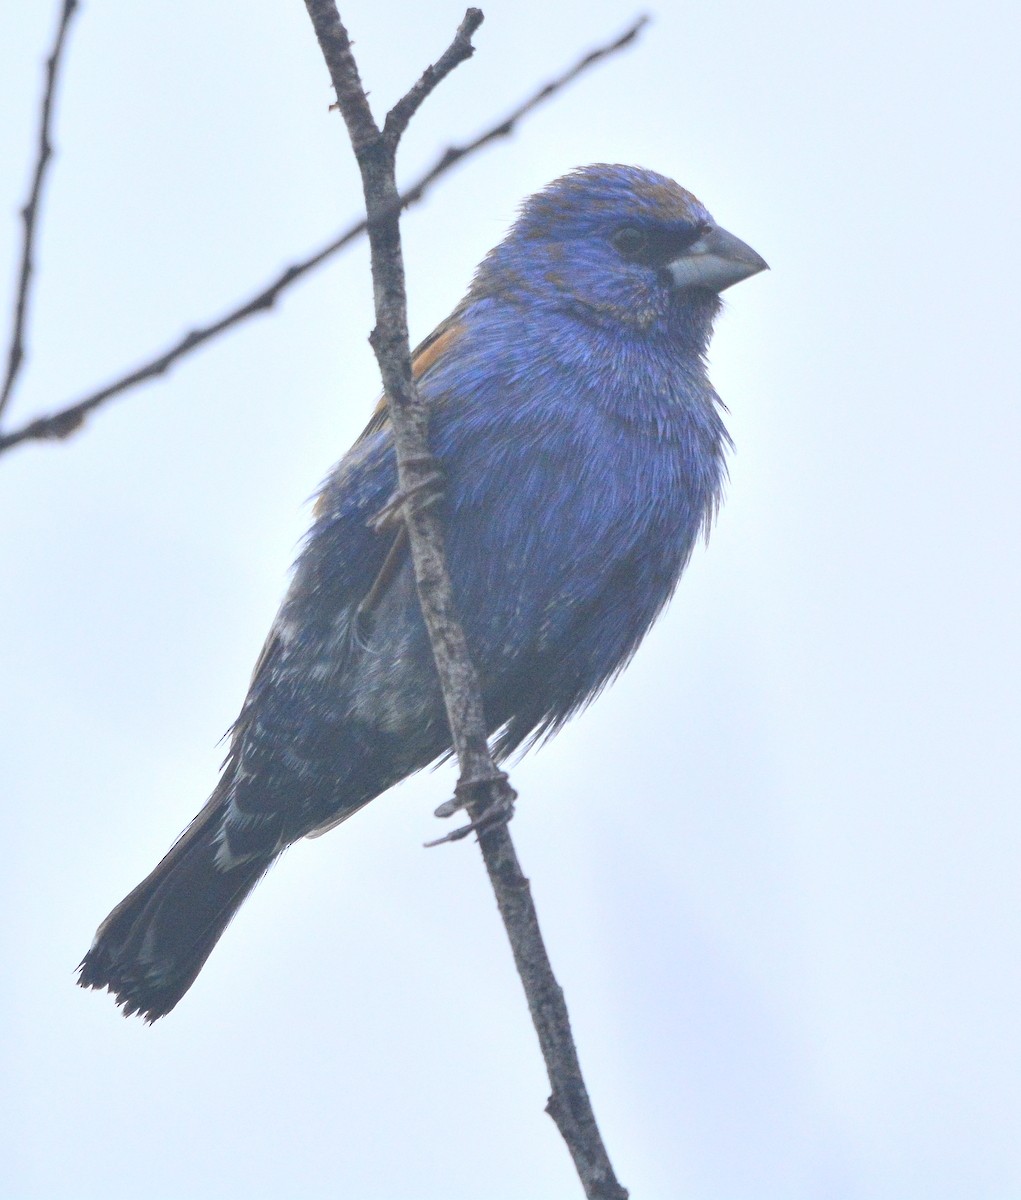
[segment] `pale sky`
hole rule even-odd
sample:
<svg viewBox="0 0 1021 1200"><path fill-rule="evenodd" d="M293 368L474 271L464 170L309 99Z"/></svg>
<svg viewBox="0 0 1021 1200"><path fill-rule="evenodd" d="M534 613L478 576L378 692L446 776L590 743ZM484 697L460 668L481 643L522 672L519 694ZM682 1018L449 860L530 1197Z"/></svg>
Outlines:
<svg viewBox="0 0 1021 1200"><path fill-rule="evenodd" d="M512 769L521 798L513 830L568 1002L595 1108L619 1177L637 1200L1010 1200L1021 1197L1021 1007L1018 478L1018 15L1008 4L826 6L792 2L662 6L641 40L445 182L404 222L413 339L448 313L526 195L572 167L594 161L637 163L676 178L773 267L729 292L710 358L736 445L727 500L708 547L698 549L674 601L623 678L554 742ZM453 784L448 770L415 778L324 839L295 846L257 889L179 1008L150 1029L72 982L98 922L152 867L205 799L308 516L306 500L363 426L377 396L365 249L360 245L253 322L100 413L73 439L0 456L4 808L1 1193L21 1198L555 1200L582 1194L545 1105L548 1085L476 846L421 847L446 829L431 814ZM43 219L28 363L12 422L75 398L223 309L358 214L361 193L302 3L140 5L85 3L73 30L54 134L58 150ZM636 10L608 0L495 0L476 39L477 54L428 101L406 139L404 178L632 20ZM55 1L0 9L0 332L2 340ZM445 47L464 11L455 5L357 1L342 8L378 113Z"/></svg>

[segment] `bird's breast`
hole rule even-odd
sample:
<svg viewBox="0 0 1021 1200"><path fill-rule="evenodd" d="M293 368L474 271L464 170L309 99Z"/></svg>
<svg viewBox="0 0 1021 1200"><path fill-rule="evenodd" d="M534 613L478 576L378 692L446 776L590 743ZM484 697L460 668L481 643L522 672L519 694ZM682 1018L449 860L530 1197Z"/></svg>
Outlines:
<svg viewBox="0 0 1021 1200"><path fill-rule="evenodd" d="M635 419L636 398L627 417L576 392L574 405L557 402L540 414L516 410L478 423L472 435L444 463L447 479L448 556L460 611L480 654L514 653L532 639L548 640L557 629L568 635L573 615L583 611L595 620L606 597L612 593L613 620L620 620L622 607L632 606L635 620L651 622L675 584L697 538L715 507L723 474L722 447L696 422L654 414L653 419Z"/></svg>

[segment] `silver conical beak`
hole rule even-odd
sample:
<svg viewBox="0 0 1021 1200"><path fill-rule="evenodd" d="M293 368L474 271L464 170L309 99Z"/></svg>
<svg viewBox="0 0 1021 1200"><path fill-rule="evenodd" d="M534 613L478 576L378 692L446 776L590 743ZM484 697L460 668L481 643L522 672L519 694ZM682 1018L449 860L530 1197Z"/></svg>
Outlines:
<svg viewBox="0 0 1021 1200"><path fill-rule="evenodd" d="M714 226L686 249L682 255L667 264L667 268L677 288L700 287L719 292L755 274L768 269L768 263L748 245L722 228Z"/></svg>

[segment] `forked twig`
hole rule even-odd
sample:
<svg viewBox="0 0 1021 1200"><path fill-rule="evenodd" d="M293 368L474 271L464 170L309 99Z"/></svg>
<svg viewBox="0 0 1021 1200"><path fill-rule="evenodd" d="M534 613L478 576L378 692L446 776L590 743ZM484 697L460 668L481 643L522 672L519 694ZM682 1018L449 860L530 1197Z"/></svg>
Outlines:
<svg viewBox="0 0 1021 1200"><path fill-rule="evenodd" d="M82 426L87 416L112 398L164 374L182 358L252 316L271 310L281 293L357 239L367 230L364 218L353 223L338 236L311 255L292 264L250 297L206 325L198 326L137 367L83 397L0 436L0 453L28 441L64 439ZM642 16L635 20L623 34L590 51L566 71L541 86L513 110L467 143L449 146L426 171L401 193L399 203L402 210L420 201L434 182L493 141L512 135L519 122L593 66L632 44L649 18ZM400 114L391 121L391 134L406 119L404 114L412 102L417 109L420 99L406 103L400 101L393 111ZM73 9L77 0L65 0L65 11ZM425 74L415 88L425 87Z"/></svg>

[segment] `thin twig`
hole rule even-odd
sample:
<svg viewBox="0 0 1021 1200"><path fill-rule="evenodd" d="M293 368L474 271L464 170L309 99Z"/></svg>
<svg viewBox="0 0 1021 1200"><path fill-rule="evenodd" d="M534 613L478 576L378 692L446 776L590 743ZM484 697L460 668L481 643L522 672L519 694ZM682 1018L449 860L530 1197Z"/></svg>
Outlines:
<svg viewBox="0 0 1021 1200"><path fill-rule="evenodd" d="M208 325L195 328L154 357L105 386L52 413L30 421L7 434L0 433L0 453L26 441L62 439L81 427L89 413L115 396L167 372L177 361L212 339L254 315L269 311L283 291L331 258L366 231L365 219L352 223L346 230L313 254L289 266L261 290ZM400 194L400 208L407 208L421 200L432 183L489 143L511 135L520 121L592 66L632 43L649 18L638 18L622 35L586 54L569 69L541 87L509 113L469 142L448 147L420 177ZM432 69L438 72L443 59Z"/></svg>
<svg viewBox="0 0 1021 1200"><path fill-rule="evenodd" d="M64 0L52 51L46 62L44 88L41 109L37 157L28 199L21 212L24 228L21 260L6 374L0 396L0 415L8 403L25 357L25 332L34 272L34 251L37 223L48 165L53 155L51 136L53 105L68 31L78 0Z"/></svg>
<svg viewBox="0 0 1021 1200"><path fill-rule="evenodd" d="M459 65L470 57L475 52L471 39L483 21L483 13L478 8L469 8L451 44L438 61L427 67L417 83L394 106L387 115L383 127L383 134L389 145L395 149L412 118L428 95Z"/></svg>
<svg viewBox="0 0 1021 1200"><path fill-rule="evenodd" d="M456 611L444 556L444 530L435 506L423 494L422 481L437 469L428 447L427 410L418 396L411 365L399 223L400 207L394 172L397 141L410 116L442 78L438 70L428 71L392 111L381 131L375 122L334 0L304 0L332 79L362 176L368 223L377 324L370 339L379 364L394 434L403 519L407 528L421 609L430 638L460 771L456 795L471 817L526 994L553 1091L546 1107L567 1143L588 1200L626 1200L627 1192L617 1181L598 1130L581 1073L562 992L553 975L527 881L520 868L506 824L515 796L506 775L498 770L490 755L479 684ZM469 38L483 16L470 8L447 55L451 68L471 53Z"/></svg>
<svg viewBox="0 0 1021 1200"><path fill-rule="evenodd" d="M449 147L433 167L428 170L414 186L402 193L406 205L419 198L419 189L423 190L439 175L466 156L475 152L490 142L511 135L519 121L556 94L580 75L599 62L630 45L637 37L650 19L646 14L638 17L626 31L612 41L590 51L565 72L546 83L506 116L503 121L492 126L477 138L463 145Z"/></svg>

